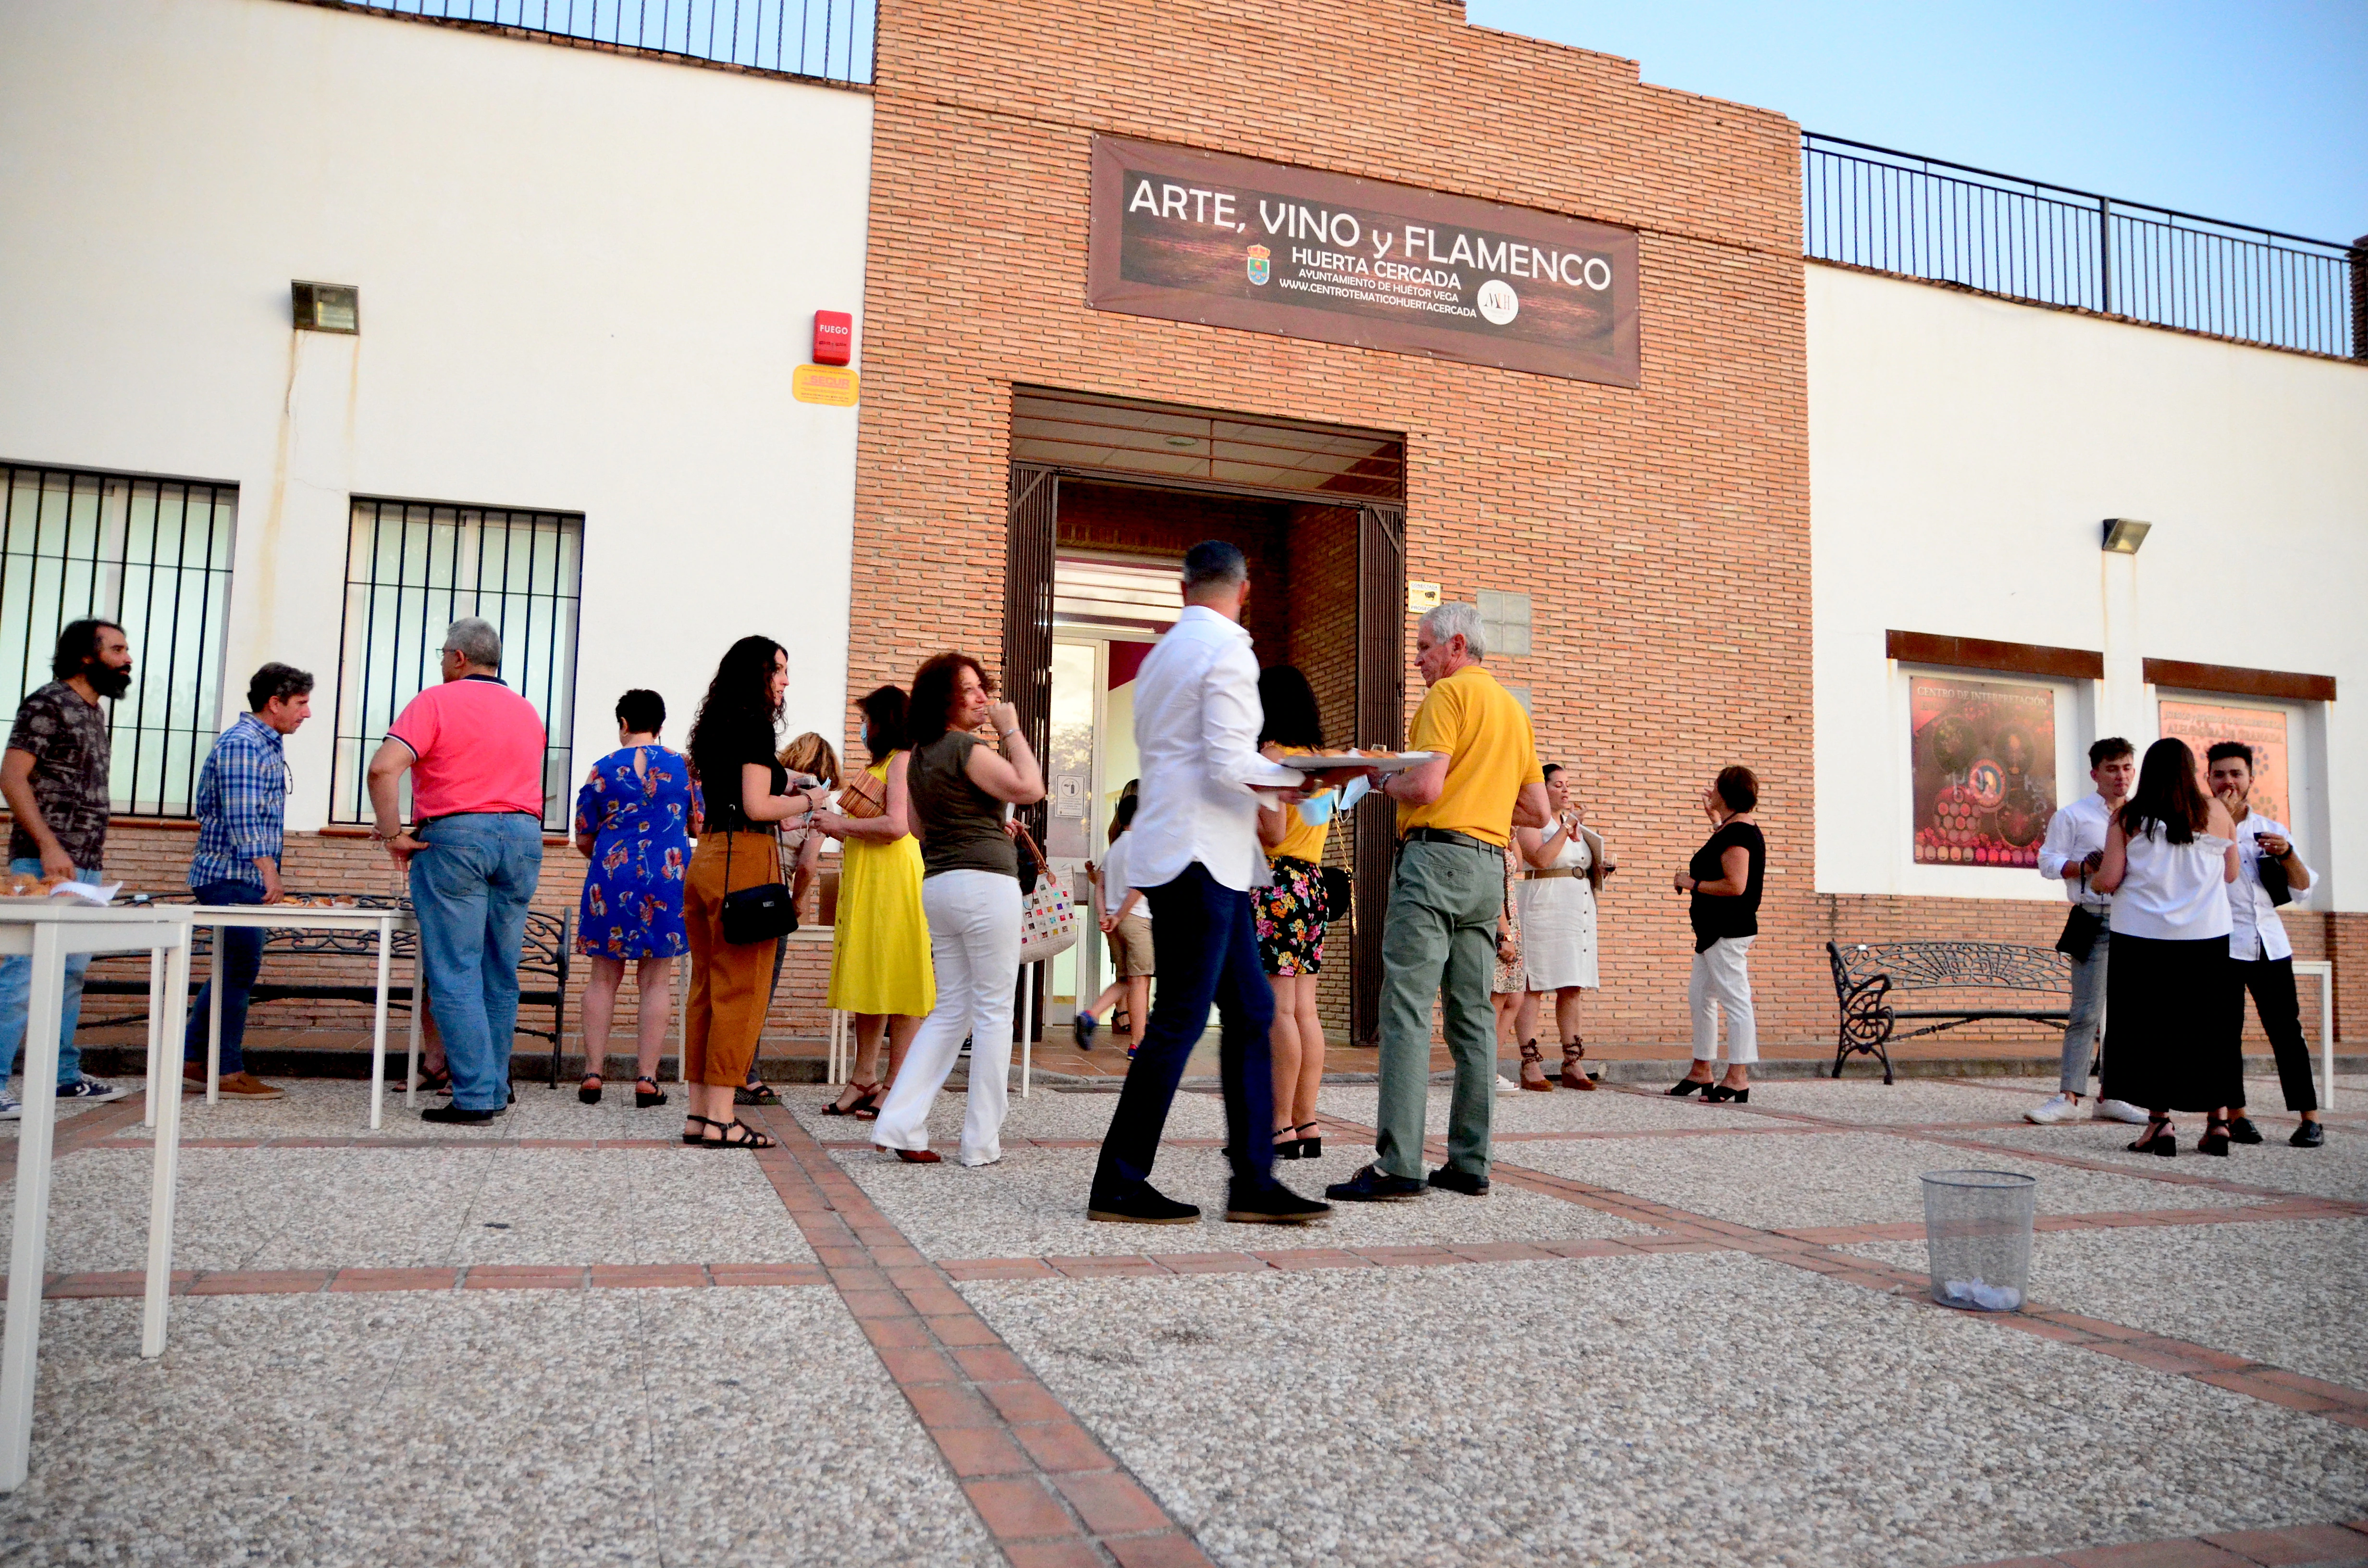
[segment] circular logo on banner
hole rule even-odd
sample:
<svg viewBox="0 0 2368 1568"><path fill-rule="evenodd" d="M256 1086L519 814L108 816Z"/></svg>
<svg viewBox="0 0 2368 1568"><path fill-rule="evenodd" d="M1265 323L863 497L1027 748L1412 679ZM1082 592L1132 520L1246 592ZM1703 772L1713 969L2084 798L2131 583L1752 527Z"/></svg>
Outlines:
<svg viewBox="0 0 2368 1568"><path fill-rule="evenodd" d="M1490 279L1480 287L1474 302L1481 316L1492 324L1502 325L1511 323L1519 313L1520 304L1518 295L1509 284L1501 279Z"/></svg>

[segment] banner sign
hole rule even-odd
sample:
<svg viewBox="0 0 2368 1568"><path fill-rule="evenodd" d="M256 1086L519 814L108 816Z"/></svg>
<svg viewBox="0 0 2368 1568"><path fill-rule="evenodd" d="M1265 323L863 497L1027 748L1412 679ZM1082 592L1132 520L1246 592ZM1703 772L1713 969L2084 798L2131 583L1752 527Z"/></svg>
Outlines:
<svg viewBox="0 0 2368 1568"><path fill-rule="evenodd" d="M1240 157L1098 135L1093 151L1088 302L1091 308L1456 360L1624 387L1640 384L1637 237L1634 232L1532 210Z"/></svg>
<svg viewBox="0 0 2368 1568"><path fill-rule="evenodd" d="M2213 744L2233 741L2250 746L2255 778L2248 801L2253 811L2292 825L2286 714L2281 710L2188 701L2163 699L2158 702L2159 733L2186 741L2195 756L2199 785L2210 793L2206 753Z"/></svg>
<svg viewBox="0 0 2368 1568"><path fill-rule="evenodd" d="M2055 693L2047 687L1976 680L1916 676L1910 682L1914 858L1918 863L1978 866L2032 867L2055 809Z"/></svg>

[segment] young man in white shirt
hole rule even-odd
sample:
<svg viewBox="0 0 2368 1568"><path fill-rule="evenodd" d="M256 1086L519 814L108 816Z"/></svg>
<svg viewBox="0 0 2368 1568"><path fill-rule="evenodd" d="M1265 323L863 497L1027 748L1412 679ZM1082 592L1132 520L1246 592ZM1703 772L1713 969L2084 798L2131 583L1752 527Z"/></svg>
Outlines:
<svg viewBox="0 0 2368 1568"><path fill-rule="evenodd" d="M2302 1031L2291 944L2261 873L2266 864L2283 871L2290 893L2298 895L2313 886L2314 874L2296 851L2287 826L2252 809L2248 799L2255 778L2252 750L2242 743L2222 742L2207 749L2207 773L2212 792L2227 807L2237 829L2240 875L2227 889L2232 922L2229 942L2232 961L2271 1040L2287 1108L2300 1115L2301 1123L2289 1141L2296 1148L2318 1148L2324 1143L2308 1045ZM2232 1142L2259 1143L2263 1140L2238 1103L2234 1108L2228 1133Z"/></svg>
<svg viewBox="0 0 2368 1568"><path fill-rule="evenodd" d="M2094 937L2085 956L2073 957L2071 1016L2063 1040L2058 1094L2024 1114L2029 1122L2050 1124L2078 1119L2104 1015L2109 959L2111 896L2091 887L2089 879L2101 862L2107 832L2112 816L2125 801L2137 772L2134 748L2126 739L2117 736L2099 740L2089 747L2090 775L2096 792L2058 810L2053 816L2039 856L2038 869L2044 878L2064 881L2067 901L2089 916ZM2144 1123L2146 1112L2124 1102L2099 1097L2091 1113L2093 1119Z"/></svg>
<svg viewBox="0 0 2368 1568"><path fill-rule="evenodd" d="M1304 781L1299 771L1268 761L1258 749L1262 714L1249 634L1239 623L1250 585L1242 551L1223 541L1204 541L1187 553L1183 572L1184 610L1141 666L1135 684L1134 722L1142 780L1137 814L1126 838L1125 876L1150 903L1159 989L1105 1137L1089 1196L1088 1219L1108 1222L1191 1223L1201 1210L1158 1194L1148 1180L1172 1097L1214 1005L1222 1019L1220 1070L1230 1137L1231 1176L1225 1218L1232 1222L1302 1223L1330 1212L1329 1206L1294 1195L1272 1177L1272 1087L1268 1040L1275 1004L1258 949L1250 890L1266 873L1256 833L1260 790L1296 790Z"/></svg>

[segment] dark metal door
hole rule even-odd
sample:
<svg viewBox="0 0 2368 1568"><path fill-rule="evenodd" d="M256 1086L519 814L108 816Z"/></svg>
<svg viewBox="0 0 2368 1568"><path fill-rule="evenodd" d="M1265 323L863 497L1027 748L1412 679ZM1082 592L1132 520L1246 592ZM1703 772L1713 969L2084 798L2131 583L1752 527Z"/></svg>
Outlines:
<svg viewBox="0 0 2368 1568"><path fill-rule="evenodd" d="M1398 747L1403 733L1406 579L1405 508L1372 504L1360 509L1358 545L1358 589L1356 701L1356 744L1362 747ZM1395 805L1376 792L1359 806L1355 820L1353 856L1354 900L1352 958L1351 1039L1358 1044L1372 1044L1377 1040L1382 973L1382 934L1396 850Z"/></svg>
<svg viewBox="0 0 2368 1568"><path fill-rule="evenodd" d="M1000 675L1002 696L1014 704L1023 736L1041 764L1048 757L1053 617L1058 480L1053 469L1013 463L1009 485L1004 652ZM1033 976L1034 997L1026 1010L1033 1021L1032 1038L1041 1040L1045 994L1043 965L1023 971L1023 985ZM1015 812L1040 846L1045 841L1049 804L1042 801Z"/></svg>

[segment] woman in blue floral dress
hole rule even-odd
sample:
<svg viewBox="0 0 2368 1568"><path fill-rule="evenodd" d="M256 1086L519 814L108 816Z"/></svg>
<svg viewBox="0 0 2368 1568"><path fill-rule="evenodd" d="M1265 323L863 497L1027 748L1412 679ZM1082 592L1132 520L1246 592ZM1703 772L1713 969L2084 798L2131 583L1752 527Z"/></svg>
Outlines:
<svg viewBox="0 0 2368 1568"><path fill-rule="evenodd" d="M617 704L620 747L595 764L578 794L575 819L575 846L591 861L583 888L576 948L593 962L582 1006L586 1067L578 1097L585 1104L599 1103L611 1018L627 960L635 962L640 1000L635 1104L644 1108L666 1103L655 1077L666 1036L671 996L672 960L689 950L684 912L685 876L702 808L687 757L657 744L665 719L665 701L656 692L636 689L626 692Z"/></svg>

